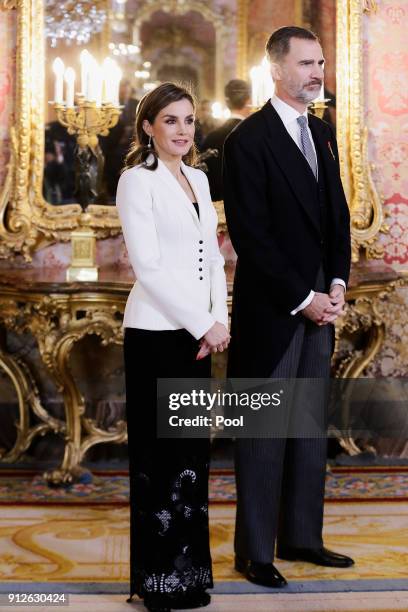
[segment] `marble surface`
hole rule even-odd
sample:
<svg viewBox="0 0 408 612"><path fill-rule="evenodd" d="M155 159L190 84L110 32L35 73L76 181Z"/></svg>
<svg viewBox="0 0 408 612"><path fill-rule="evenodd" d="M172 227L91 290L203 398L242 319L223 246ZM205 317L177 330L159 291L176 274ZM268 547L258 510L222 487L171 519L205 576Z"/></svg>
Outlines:
<svg viewBox="0 0 408 612"><path fill-rule="evenodd" d="M130 267L106 266L99 268L99 277L98 281L68 282L66 279L66 268L4 268L0 269L0 286L8 286L25 291L40 290L60 292L71 292L78 291L83 292L96 290L99 292L109 290L115 292L120 292L129 291L135 281L135 277ZM235 266L233 263L228 263L225 268L229 289L232 290L232 286Z"/></svg>

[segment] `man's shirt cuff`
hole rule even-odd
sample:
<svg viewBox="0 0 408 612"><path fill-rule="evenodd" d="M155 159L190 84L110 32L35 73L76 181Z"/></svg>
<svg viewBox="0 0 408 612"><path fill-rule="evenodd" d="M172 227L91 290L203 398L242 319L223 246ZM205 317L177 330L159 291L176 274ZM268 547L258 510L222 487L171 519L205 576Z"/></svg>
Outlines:
<svg viewBox="0 0 408 612"><path fill-rule="evenodd" d="M333 278L333 279L331 282L330 288L331 287L337 284L343 286L345 293L346 291L346 284L342 279L338 278Z"/></svg>
<svg viewBox="0 0 408 612"><path fill-rule="evenodd" d="M312 289L309 294L301 304L295 309L290 312L291 315L295 315L300 311L307 307L312 301L315 294L315 293Z"/></svg>

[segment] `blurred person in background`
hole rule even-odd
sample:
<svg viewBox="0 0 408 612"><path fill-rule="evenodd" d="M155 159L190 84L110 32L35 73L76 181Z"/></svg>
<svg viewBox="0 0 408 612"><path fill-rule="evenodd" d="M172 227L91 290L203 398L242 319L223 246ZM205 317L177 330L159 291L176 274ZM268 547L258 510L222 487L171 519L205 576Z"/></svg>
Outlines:
<svg viewBox="0 0 408 612"><path fill-rule="evenodd" d="M250 114L251 110L250 104L251 90L249 85L246 81L238 79L233 79L226 84L224 92L227 107L231 110L231 115L220 127L210 132L204 140L201 149L204 152L209 149L215 149L219 154L212 156L204 160L208 170L207 175L209 181L212 200L215 201L223 200L222 159L224 141L231 131L244 119Z"/></svg>

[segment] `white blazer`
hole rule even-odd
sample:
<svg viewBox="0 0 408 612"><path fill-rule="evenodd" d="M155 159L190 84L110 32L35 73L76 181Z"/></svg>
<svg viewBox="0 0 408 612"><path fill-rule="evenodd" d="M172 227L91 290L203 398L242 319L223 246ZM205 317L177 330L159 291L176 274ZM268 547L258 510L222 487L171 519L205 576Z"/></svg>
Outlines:
<svg viewBox="0 0 408 612"><path fill-rule="evenodd" d="M226 277L224 271L224 260L220 253L216 234L218 219L211 199L207 177L203 172L182 163L181 167L190 184L199 206L199 219L193 205L176 179L164 163L158 159L158 169L151 171L140 165L127 170L121 175L118 185L116 203L131 264L137 280L131 291L126 304L123 326L153 330L167 330L186 329L197 339L201 338L217 320L228 326Z"/></svg>

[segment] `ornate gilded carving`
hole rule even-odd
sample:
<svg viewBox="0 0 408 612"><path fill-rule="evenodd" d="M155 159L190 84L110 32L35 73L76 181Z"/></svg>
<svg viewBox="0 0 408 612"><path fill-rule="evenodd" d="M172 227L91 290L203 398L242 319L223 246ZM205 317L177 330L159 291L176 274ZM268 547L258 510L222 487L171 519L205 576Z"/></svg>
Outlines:
<svg viewBox="0 0 408 612"><path fill-rule="evenodd" d="M17 461L30 446L34 438L39 435L44 436L47 432L60 433L65 433L65 426L63 422L51 416L42 406L37 387L29 369L22 359L9 355L0 347L0 367L8 376L12 382L16 392L18 401L19 420L16 424L17 434L13 448L6 452L0 448L0 460L9 463L13 463ZM40 422L32 427L30 424L30 410L39 418ZM15 304L10 302L10 308L15 309Z"/></svg>
<svg viewBox="0 0 408 612"><path fill-rule="evenodd" d="M304 0L294 0L294 21L295 25L302 27L308 27L308 25L305 25L304 20Z"/></svg>
<svg viewBox="0 0 408 612"><path fill-rule="evenodd" d="M344 332L351 334L363 331L370 334L364 350L358 351L354 350L350 352L341 360L336 369L337 376L344 378L356 378L364 374L365 369L378 353L385 335L385 328L390 322L387 317L387 300L390 294L398 287L403 286L406 282L403 278L387 283L367 283L351 289L347 294L347 302L344 315L338 319L336 326L336 336L337 342Z"/></svg>
<svg viewBox="0 0 408 612"><path fill-rule="evenodd" d="M0 3L0 9L4 10L11 9L15 9L20 5L23 0L1 0Z"/></svg>
<svg viewBox="0 0 408 612"><path fill-rule="evenodd" d="M346 379L354 379L364 376L367 368L373 361L378 354L383 344L387 329L392 323L388 314L387 303L392 292L407 283L406 279L401 278L387 283L367 283L351 289L347 294L347 301L344 314L336 323L336 349L334 355L335 377ZM362 450L351 435L339 436L339 442L351 456L359 454ZM356 349L354 346L342 353L340 349L340 341L346 336L351 338L362 333L363 335L363 348ZM351 394L352 388L345 388L345 394ZM343 405L347 406L349 402L345 401ZM348 422L347 417L344 422Z"/></svg>
<svg viewBox="0 0 408 612"><path fill-rule="evenodd" d="M218 218L218 222L217 233L219 234L228 231L225 213L223 200L212 202L216 210Z"/></svg>
<svg viewBox="0 0 408 612"><path fill-rule="evenodd" d="M15 169L16 143L15 129L11 127L10 136L11 147L10 150L10 158L6 168L6 172L4 184L0 193L0 227L6 224L6 210L10 197L13 180L13 177ZM0 259L3 251L7 254L7 249L0 241Z"/></svg>
<svg viewBox="0 0 408 612"><path fill-rule="evenodd" d="M237 53L237 74L239 78L246 80L248 77L247 57L248 53L248 0L238 0L238 17L237 22L238 30Z"/></svg>
<svg viewBox="0 0 408 612"><path fill-rule="evenodd" d="M17 43L16 64L17 68L16 91L16 110L15 141L12 133L11 170L11 187L7 194L7 200L3 197L2 207L3 211L0 221L0 238L2 242L0 256L4 257L28 249L33 239L31 224L31 206L27 197L30 155L30 107L29 74L31 6L29 0L21 0L17 5ZM3 212L6 204L8 204L7 213Z"/></svg>
<svg viewBox="0 0 408 612"><path fill-rule="evenodd" d="M364 12L368 13L372 11L372 12L376 12L377 10L377 2L374 0L363 0L363 8Z"/></svg>
<svg viewBox="0 0 408 612"><path fill-rule="evenodd" d="M45 112L44 85L45 53L44 42L44 0L20 0L17 6L17 29L16 122L14 126L16 138L14 171L11 176L11 188L0 199L0 257L5 258L20 252L26 260L30 261L33 251L54 241L68 241L72 230L78 227L81 209L78 204L54 206L45 201L42 194L44 159L44 118ZM102 206L92 205L88 210L92 218L91 226L99 239L120 234L120 223L114 206ZM7 214L3 214L7 203Z"/></svg>
<svg viewBox="0 0 408 612"><path fill-rule="evenodd" d="M40 288L29 292L6 285L2 289L3 298L0 304L0 322L8 328L18 333L30 331L37 340L42 360L63 398L65 411L65 425L54 419L37 405L34 411L55 432L64 432L65 446L64 457L60 468L44 475L53 484L70 483L83 472L80 464L85 454L92 446L106 441L120 443L127 440L126 424L122 421L117 423L116 427L108 431L102 430L95 422L84 415L85 407L84 400L77 387L69 366L70 354L74 345L88 334L95 334L101 338L102 346L112 343L121 344L123 340L122 317L129 286L122 286L121 290L109 292L102 285L97 295L93 291L73 293L42 294ZM68 284L63 287L73 287Z"/></svg>
<svg viewBox="0 0 408 612"><path fill-rule="evenodd" d="M64 105L60 104L54 104L54 108L56 112L58 120L67 130L69 134L76 135L79 147L89 147L93 149L98 145L98 135L107 136L109 133L109 129L116 125L120 114L120 109L110 104L104 104L98 108L95 102L84 101L82 98L78 100L78 106L76 108L68 108Z"/></svg>
<svg viewBox="0 0 408 612"><path fill-rule="evenodd" d="M372 10L375 3L358 0L344 0L337 3L337 105L337 131L342 177L351 215L352 258L353 262L359 261L361 249L365 251L367 258L382 258L383 248L377 242L380 232L387 232L381 201L373 181L367 151L367 130L364 125L362 24L362 10Z"/></svg>

